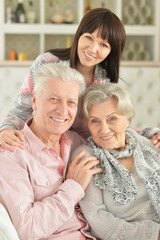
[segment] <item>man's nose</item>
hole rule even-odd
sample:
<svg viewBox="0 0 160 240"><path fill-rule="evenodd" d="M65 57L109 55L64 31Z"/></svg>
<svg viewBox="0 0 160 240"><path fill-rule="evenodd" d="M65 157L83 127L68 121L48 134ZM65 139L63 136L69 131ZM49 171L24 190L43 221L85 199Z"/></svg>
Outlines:
<svg viewBox="0 0 160 240"><path fill-rule="evenodd" d="M58 110L60 114L65 115L68 113L68 107L67 102L63 100L63 101L60 102L58 106L59 109Z"/></svg>

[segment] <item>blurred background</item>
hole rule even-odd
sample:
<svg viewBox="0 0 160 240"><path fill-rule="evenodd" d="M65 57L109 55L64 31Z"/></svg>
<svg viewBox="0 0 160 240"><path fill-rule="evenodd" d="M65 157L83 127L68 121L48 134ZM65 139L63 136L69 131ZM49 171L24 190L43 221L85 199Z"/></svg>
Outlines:
<svg viewBox="0 0 160 240"><path fill-rule="evenodd" d="M132 126L139 128L151 127L153 126L160 127L160 112L159 108L160 102L160 4L159 0L67 0L0 0L0 92L0 121L9 109L19 90L24 78L27 73L32 62L39 54L52 48L67 47L71 45L73 38L75 32L81 19L87 11L97 7L105 7L111 10L121 19L124 24L127 36L127 42L123 53L120 71L120 78L126 82L133 99L136 111L136 116Z"/></svg>

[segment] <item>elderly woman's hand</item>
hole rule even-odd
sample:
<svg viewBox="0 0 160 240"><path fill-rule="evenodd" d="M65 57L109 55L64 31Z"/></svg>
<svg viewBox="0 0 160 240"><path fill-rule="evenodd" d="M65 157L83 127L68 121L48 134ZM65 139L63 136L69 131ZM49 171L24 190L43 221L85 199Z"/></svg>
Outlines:
<svg viewBox="0 0 160 240"><path fill-rule="evenodd" d="M93 168L96 166L101 162L95 157L93 156L85 156L84 158L85 152L86 151L82 151L76 155L72 162L68 165L68 169L66 177L68 179L72 179L80 184L85 191L90 182L91 178L94 174L102 172L104 170L101 168Z"/></svg>
<svg viewBox="0 0 160 240"><path fill-rule="evenodd" d="M22 132L18 131L20 130L9 129L5 129L0 132L0 152L3 152L5 149L10 151L13 152L15 151L15 148L13 147L17 147L23 149L25 148L24 140L24 136L23 136Z"/></svg>
<svg viewBox="0 0 160 240"><path fill-rule="evenodd" d="M155 134L154 134L151 141L153 145L154 143L155 147L160 147L160 131L159 131Z"/></svg>

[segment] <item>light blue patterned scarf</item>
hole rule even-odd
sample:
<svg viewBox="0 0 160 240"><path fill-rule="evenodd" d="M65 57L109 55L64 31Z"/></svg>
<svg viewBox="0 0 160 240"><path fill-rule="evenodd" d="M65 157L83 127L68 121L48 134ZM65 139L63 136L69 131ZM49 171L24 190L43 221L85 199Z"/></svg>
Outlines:
<svg viewBox="0 0 160 240"><path fill-rule="evenodd" d="M143 143L136 136L137 132L133 134L134 131L131 129L126 129L126 146L124 150L120 152L113 150L106 150L96 145L91 137L88 138L88 141L92 148L94 155L101 161L100 166L105 170L101 173L95 175L95 184L104 190L107 190L111 192L114 200L117 205L123 205L127 203L136 199L137 193L137 187L134 179L131 173L121 164L117 160L117 158L127 158L133 154L135 167L138 174L145 184L148 193L152 203L155 209L157 214L154 220L159 222L160 216L160 158L157 152L150 147Z"/></svg>

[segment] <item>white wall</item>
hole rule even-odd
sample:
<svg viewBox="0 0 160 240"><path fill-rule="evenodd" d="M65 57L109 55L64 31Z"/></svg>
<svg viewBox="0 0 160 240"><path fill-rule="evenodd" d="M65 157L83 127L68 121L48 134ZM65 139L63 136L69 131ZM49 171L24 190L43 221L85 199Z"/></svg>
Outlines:
<svg viewBox="0 0 160 240"><path fill-rule="evenodd" d="M136 112L136 115L132 125L136 127L141 129L147 127L154 127L152 126L160 127L160 67L158 66L156 67L121 67L120 76L128 83L128 87L132 97Z"/></svg>
<svg viewBox="0 0 160 240"><path fill-rule="evenodd" d="M153 126L160 127L160 71L160 67L132 67L122 66L120 72L120 76L127 82L129 90L132 96L136 111L136 116L132 125L136 127L141 129L149 126ZM30 66L15 66L17 67L9 66L0 66L0 122L9 109L17 94L19 90L25 76Z"/></svg>
<svg viewBox="0 0 160 240"><path fill-rule="evenodd" d="M4 116L5 116L7 112L11 107L12 104L16 97L18 92L20 89L22 83L25 76L28 71L29 67L0 67L0 122Z"/></svg>

